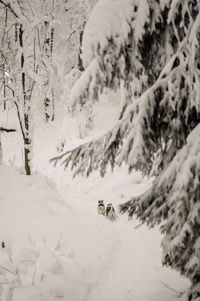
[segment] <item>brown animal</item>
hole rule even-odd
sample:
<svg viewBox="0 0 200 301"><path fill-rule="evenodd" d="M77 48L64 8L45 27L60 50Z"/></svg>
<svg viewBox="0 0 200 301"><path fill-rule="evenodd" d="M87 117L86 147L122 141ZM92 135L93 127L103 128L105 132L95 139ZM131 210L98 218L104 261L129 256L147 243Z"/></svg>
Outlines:
<svg viewBox="0 0 200 301"><path fill-rule="evenodd" d="M97 207L98 211L98 214L104 215L105 217L105 208L104 201L103 200L99 200L98 203L98 209Z"/></svg>

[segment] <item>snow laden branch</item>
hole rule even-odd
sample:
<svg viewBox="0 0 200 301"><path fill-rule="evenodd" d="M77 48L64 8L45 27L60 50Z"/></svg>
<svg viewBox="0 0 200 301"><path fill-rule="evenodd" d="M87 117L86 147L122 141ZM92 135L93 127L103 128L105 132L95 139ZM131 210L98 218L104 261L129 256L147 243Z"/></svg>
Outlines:
<svg viewBox="0 0 200 301"><path fill-rule="evenodd" d="M150 153L145 152L145 141L147 136L143 136L142 131L146 128L147 122L150 122L148 115L149 110L153 113L153 109L151 106L155 106L155 96L160 87L165 88L169 79L165 74L165 78L161 79L153 86L149 89L132 105L129 108L123 119L118 122L115 127L99 138L88 143L83 144L56 157L51 159L50 162L54 162L55 167L58 162L66 168L71 164L71 168L74 169L74 176L81 174L85 174L88 176L94 170L99 170L101 175L105 175L108 164L110 164L111 168L113 169L115 165L121 165L125 161L128 165L130 170L134 168L137 169L141 169L141 165L143 165L144 173L150 173L150 162L153 163ZM154 149L157 148L152 138L154 137L150 131L148 143L154 144ZM174 57L171 61L172 66L173 64ZM143 152L144 157L141 156L141 152ZM147 169L147 161L149 165ZM154 103L152 101L154 97Z"/></svg>
<svg viewBox="0 0 200 301"><path fill-rule="evenodd" d="M191 70L186 71L183 66L187 69L190 68L184 57L185 46L184 42L176 53L165 66L160 76L154 85L145 91L140 98L132 104L122 120L117 123L113 129L100 138L88 143L81 145L54 158L50 161L56 164L60 162L66 169L71 163L71 168L74 169L74 175L81 174L89 175L94 170L100 170L102 177L105 173L109 163L112 169L117 165L121 165L124 161L128 166L129 170L135 169L140 170L145 174L157 175L163 166L170 162L174 155L174 152L186 137L185 135L179 137L176 133L180 130L180 126L177 115L175 112L175 107L179 106L178 110L181 111L179 95L180 91L174 88L180 86L183 81L182 91L187 90L188 99L183 99L182 105L186 105L184 120L186 127L191 117L191 108L194 115L198 118L197 108L194 106L195 100L198 96L197 92L199 85L198 81L191 81L188 74ZM190 126L188 124L188 132Z"/></svg>
<svg viewBox="0 0 200 301"><path fill-rule="evenodd" d="M192 301L200 296L200 272L199 260L200 244L199 239L200 217L200 165L200 103L199 99L200 83L200 5L199 1L188 0L184 1L172 0L159 1L115 0L99 0L86 26L83 41L83 56L84 66L86 70L74 86L71 95L71 106L78 109L86 102L92 105L104 88L116 89L122 79L128 96L132 103L128 108L122 120L117 123L114 128L100 138L78 147L53 159L55 163L61 162L66 168L69 164L74 170L75 175L80 173L89 175L94 170L99 170L103 176L109 163L112 168L125 162L128 166L129 170L138 169L146 175L153 175L155 179L151 189L138 198L133 198L128 202L121 206L121 211L128 213L131 218L134 213L142 221L151 226L161 223L161 228L165 236L163 242L163 263L176 269L191 280L191 289L188 295L187 301ZM139 87L135 88L135 78Z"/></svg>
<svg viewBox="0 0 200 301"><path fill-rule="evenodd" d="M200 256L199 258L200 246L199 232L200 226L200 163L200 124L188 136L186 145L178 152L166 169L154 182L153 187L148 190L145 194L137 198L133 198L126 203L120 206L121 213L128 212L130 218L135 214L141 220L151 226L162 223L161 230L165 235L162 244L164 250L163 257L163 263L177 269L181 267L181 273L185 275L196 285L199 283L198 277L200 268ZM180 256L180 251L183 256Z"/></svg>
<svg viewBox="0 0 200 301"><path fill-rule="evenodd" d="M91 104L98 99L99 95L106 86L114 90L119 87L121 79L128 86L131 78L133 78L133 74L136 69L135 64L142 75L143 71L143 67L138 57L138 46L137 44L144 34L144 25L149 21L150 9L146 0L139 3L138 1L132 0L123 1L123 0L103 0L98 2L85 28L83 36L82 55L85 71L78 82L74 86L71 92L70 101L72 108L78 108L86 102Z"/></svg>

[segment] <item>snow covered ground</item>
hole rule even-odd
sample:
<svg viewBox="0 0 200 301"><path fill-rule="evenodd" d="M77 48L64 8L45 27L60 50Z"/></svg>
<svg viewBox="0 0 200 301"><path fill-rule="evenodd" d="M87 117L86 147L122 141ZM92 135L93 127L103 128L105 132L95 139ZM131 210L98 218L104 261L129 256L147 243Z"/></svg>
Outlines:
<svg viewBox="0 0 200 301"><path fill-rule="evenodd" d="M0 166L0 301L51 301L55 300L78 301L170 301L179 300L176 294L168 286L179 292L184 291L189 285L188 281L180 277L177 272L161 267L161 250L160 245L162 238L158 229L149 230L145 225L135 229L139 221L128 221L126 216L118 215L117 221L112 223L102 216L97 215L97 199L104 199L105 204L112 202L115 208L131 196L140 194L151 185L151 181L142 177L136 172L129 175L125 167L118 169L102 178L96 173L92 174L89 178L83 177L72 178L72 173L68 170L64 172L61 167L54 168L49 162L49 158L54 155L59 136L66 136L68 146L71 147L86 140L78 138L80 119L77 125L73 117L60 132L61 123L43 128L39 127L35 134L34 156L33 163L35 175L26 177L13 167ZM108 129L119 115L119 110L112 103L105 105L99 105L91 135L99 135L104 128ZM4 147L4 160L7 164L20 166L22 154L19 146L20 138L18 134L2 135L2 140Z"/></svg>
<svg viewBox="0 0 200 301"><path fill-rule="evenodd" d="M113 192L115 196L123 191L123 186L119 182L119 178L126 175L124 171L118 171L118 181L112 180L110 175L98 182L95 176L89 181L90 185L86 186L86 179L82 181L77 179L75 185L67 188L64 197L56 191L54 185L44 177L38 175L27 177L10 168L4 166L0 167L0 239L1 243L0 256L0 300L31 301L55 300L86 301L127 301L131 300L140 301L177 300L175 293L163 286L162 281L178 291L183 291L188 285L187 281L183 280L178 274L161 266L161 254L160 245L161 237L158 230L149 230L144 226L134 229L138 223L136 221L128 222L126 216L118 216L117 222L111 223L102 216L98 216L96 211L97 197L104 188L109 202ZM135 174L130 179L130 183L134 187L144 188L139 175ZM13 299L7 295L13 288ZM112 203L117 204L120 200L118 199Z"/></svg>

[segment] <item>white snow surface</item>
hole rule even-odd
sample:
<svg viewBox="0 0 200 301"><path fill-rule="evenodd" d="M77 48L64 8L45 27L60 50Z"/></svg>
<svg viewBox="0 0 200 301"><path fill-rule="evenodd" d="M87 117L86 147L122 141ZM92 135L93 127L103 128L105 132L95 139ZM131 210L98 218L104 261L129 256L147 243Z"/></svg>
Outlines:
<svg viewBox="0 0 200 301"><path fill-rule="evenodd" d="M14 286L13 301L20 301L64 300L77 301L85 300L90 301L122 301L126 300L145 301L164 300L168 301L177 300L175 293L163 286L162 281L178 291L184 290L189 285L178 274L161 266L161 254L160 243L161 237L158 230L149 230L145 226L135 229L133 228L139 223L135 221L129 222L126 216L119 216L116 222L112 223L102 216L98 216L96 208L98 197L106 196L106 202L112 201L115 206L123 199L122 191L128 181L136 195L148 185L147 181L141 182L140 174L134 174L130 177L122 171L117 171L114 180L110 174L100 181L95 175L87 184L87 179L78 179L63 190L63 196L57 192L54 186L45 177L36 175L28 177L20 174L11 168L3 166L0 169L0 241L5 243L5 248L0 248L0 283L10 282L1 286L1 301L6 300L6 293Z"/></svg>
<svg viewBox="0 0 200 301"><path fill-rule="evenodd" d="M119 104L104 101L97 105L96 110L93 130L82 140L79 136L79 118L75 122L75 117L61 125L64 114L60 114L56 124L40 126L35 130L33 167L36 175L24 176L15 167L0 166L0 301L51 301L55 300L76 301L169 301L180 300L174 291L166 287L166 285L179 292L185 291L189 286L189 282L170 269L161 266L161 243L162 237L158 229L149 229L144 225L135 229L139 222L135 220L129 221L126 215L120 215L117 209L119 204L127 200L134 195L138 195L144 191L151 185L151 181L134 172L130 176L124 166L112 173L108 171L105 177L101 178L98 173L92 174L89 178L83 177L73 179L71 170L64 171L60 166L55 168L49 164L49 158L56 154L55 147L65 137L68 149L73 147L103 133L113 125L119 116ZM11 135L2 134L4 162L20 167L21 161L20 132ZM111 222L104 217L97 214L97 202L101 198L106 203L112 202L117 212L118 217L116 222Z"/></svg>

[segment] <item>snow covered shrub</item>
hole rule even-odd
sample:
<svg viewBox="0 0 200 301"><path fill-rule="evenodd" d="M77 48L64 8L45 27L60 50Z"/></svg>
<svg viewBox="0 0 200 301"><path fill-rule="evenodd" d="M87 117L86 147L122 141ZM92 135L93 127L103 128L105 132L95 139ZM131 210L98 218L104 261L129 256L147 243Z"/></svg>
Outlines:
<svg viewBox="0 0 200 301"><path fill-rule="evenodd" d="M20 291L23 296L23 291L27 290L27 286L35 286L35 290L40 290L41 294L45 292L45 283L47 283L53 279L55 281L55 285L51 283L51 287L50 294L54 294L56 289L56 277L63 276L63 268L65 259L73 257L73 250L70 249L61 235L56 245L52 245L44 239L42 242L38 241L32 241L31 237L29 237L29 244L26 241L14 244L11 239L1 243L0 252L0 301L9 301L16 300L15 294ZM39 286L43 282L44 287Z"/></svg>
<svg viewBox="0 0 200 301"><path fill-rule="evenodd" d="M76 174L84 173L88 175L94 170L100 170L101 176L105 174L108 163L113 167L126 162L130 171L134 169L142 171L146 175L154 176L155 180L151 188L143 195L137 198L133 198L121 206L121 212L127 212L131 218L135 214L141 220L151 226L161 223L161 230L165 235L162 243L163 251L163 264L170 266L189 278L192 284L187 300L193 300L200 295L200 197L200 46L200 2L195 0L148 0L100 0L96 6L86 26L83 41L83 59L86 70L72 89L71 98L72 107L78 109L84 104L85 100L91 104L96 100L105 87L116 89L123 81L128 104L132 102L128 107L123 117L114 128L103 136L89 143L81 145L70 152L64 153L54 159L55 163L60 160L66 168L70 163Z"/></svg>

